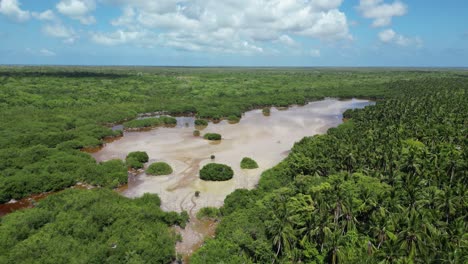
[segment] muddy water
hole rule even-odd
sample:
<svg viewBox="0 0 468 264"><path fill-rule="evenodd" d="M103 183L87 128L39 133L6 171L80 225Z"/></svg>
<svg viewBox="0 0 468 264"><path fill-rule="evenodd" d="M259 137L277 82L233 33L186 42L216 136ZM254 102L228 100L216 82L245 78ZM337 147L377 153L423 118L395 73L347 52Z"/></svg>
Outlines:
<svg viewBox="0 0 468 264"><path fill-rule="evenodd" d="M99 161L114 159L124 159L129 152L136 151L146 151L150 158L149 164L156 161L165 161L173 167L174 173L168 176L149 176L142 174L129 184L123 195L130 197L137 197L146 192L158 193L162 201L163 210L178 211L185 210L195 212L206 206L222 206L224 198L230 193L239 188L253 189L258 182L261 172L280 162L287 154L295 142L306 136L323 133L329 128L337 125L342 122L342 112L349 108L359 108L371 104L365 100L345 100L327 99L322 101L312 102L304 106L294 106L284 110L278 110L272 107L270 116L264 116L261 110L254 110L245 113L238 124L229 124L226 120L216 124L211 123L201 131L202 135L209 132L220 133L223 138L220 142L211 142L192 135L194 129L192 117L179 117L176 128L157 128L149 131L139 132L128 132L119 140L106 144L104 148L92 155ZM199 169L208 163L213 162L209 157L215 155L214 162L226 164L232 167L235 173L233 179L223 182L209 182L200 180L198 176ZM252 170L241 170L239 161L246 156L251 157L257 161L260 168ZM192 202L195 191L200 191L200 196Z"/></svg>

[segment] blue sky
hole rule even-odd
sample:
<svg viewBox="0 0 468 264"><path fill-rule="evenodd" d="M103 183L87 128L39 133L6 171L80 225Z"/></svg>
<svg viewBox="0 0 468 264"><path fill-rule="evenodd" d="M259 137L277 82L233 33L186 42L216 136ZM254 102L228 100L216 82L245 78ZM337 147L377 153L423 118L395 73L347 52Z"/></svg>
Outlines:
<svg viewBox="0 0 468 264"><path fill-rule="evenodd" d="M468 0L435 1L409 0L172 0L0 0L0 64L118 65L257 66L405 66L468 67Z"/></svg>

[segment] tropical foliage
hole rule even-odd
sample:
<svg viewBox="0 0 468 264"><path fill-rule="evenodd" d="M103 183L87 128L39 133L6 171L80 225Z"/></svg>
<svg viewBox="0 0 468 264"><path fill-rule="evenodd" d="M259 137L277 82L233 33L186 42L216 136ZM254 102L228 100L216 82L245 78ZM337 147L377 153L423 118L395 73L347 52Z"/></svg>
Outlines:
<svg viewBox="0 0 468 264"><path fill-rule="evenodd" d="M222 136L220 134L216 133L207 133L202 137L205 139L214 141L219 140L221 140Z"/></svg>
<svg viewBox="0 0 468 264"><path fill-rule="evenodd" d="M80 190L68 190L49 197L41 202L33 209L23 210L6 216L1 219L0 232L0 263L169 263L175 259L174 245L176 241L176 236L168 227L174 225L184 225L187 220L187 214L166 213L161 210L159 197L154 194L146 194L142 197L133 200L123 197L113 191L102 189L88 191Z"/></svg>
<svg viewBox="0 0 468 264"><path fill-rule="evenodd" d="M240 166L242 169L253 169L258 168L258 165L256 161L248 157L244 157L241 161Z"/></svg>
<svg viewBox="0 0 468 264"><path fill-rule="evenodd" d="M151 164L150 164L146 171L147 174L152 175L158 176L159 175L168 175L172 173L173 171L172 167L168 164L164 162L156 162Z"/></svg>
<svg viewBox="0 0 468 264"><path fill-rule="evenodd" d="M305 138L295 145L290 155L277 166L265 172L256 191L238 190L226 198L222 211L223 219L217 230L216 239L206 243L194 256L191 263L233 263L232 255L243 263L467 263L468 257L467 154L468 86L466 79L446 80L439 81L431 79L422 82L398 81L388 86L395 93L375 106L347 112L348 121L337 128L330 129L326 135Z"/></svg>
<svg viewBox="0 0 468 264"><path fill-rule="evenodd" d="M206 165L201 169L199 173L200 175L200 179L208 181L224 181L228 180L232 178L234 174L232 168L224 164L212 163Z"/></svg>

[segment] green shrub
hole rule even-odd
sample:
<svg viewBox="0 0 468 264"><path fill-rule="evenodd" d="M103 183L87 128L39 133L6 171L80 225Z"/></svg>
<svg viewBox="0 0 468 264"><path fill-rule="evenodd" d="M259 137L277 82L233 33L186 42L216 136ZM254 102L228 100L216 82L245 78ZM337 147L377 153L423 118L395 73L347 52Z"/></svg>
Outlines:
<svg viewBox="0 0 468 264"><path fill-rule="evenodd" d="M209 123L205 120L201 119L196 119L195 121L195 125L198 126L207 126L208 124Z"/></svg>
<svg viewBox="0 0 468 264"><path fill-rule="evenodd" d="M221 140L222 136L220 134L216 133L208 133L204 135L204 139L211 140Z"/></svg>
<svg viewBox="0 0 468 264"><path fill-rule="evenodd" d="M205 208L201 208L199 212L197 212L196 217L201 220L205 218L217 219L217 218L221 217L221 214L219 209L215 207L203 207Z"/></svg>
<svg viewBox="0 0 468 264"><path fill-rule="evenodd" d="M151 164L146 171L147 174L158 176L159 175L168 175L172 173L173 171L173 170L170 165L164 162L157 162Z"/></svg>
<svg viewBox="0 0 468 264"><path fill-rule="evenodd" d="M194 130L193 132L193 136L197 137L200 136L200 131L198 130Z"/></svg>
<svg viewBox="0 0 468 264"><path fill-rule="evenodd" d="M205 165L200 171L200 177L202 180L215 181L225 181L230 179L233 177L234 173L231 167L227 166L228 165L213 163L212 163Z"/></svg>
<svg viewBox="0 0 468 264"><path fill-rule="evenodd" d="M134 152L132 152L127 155L126 160L126 164L128 168L136 169L140 169L143 168L143 164L147 162L148 162L149 158L146 152L138 151Z"/></svg>
<svg viewBox="0 0 468 264"><path fill-rule="evenodd" d="M270 115L270 108L268 107L266 107L262 109L262 111L263 115L268 116Z"/></svg>
<svg viewBox="0 0 468 264"><path fill-rule="evenodd" d="M237 123L240 121L240 118L234 115L232 115L228 117L228 122L232 124Z"/></svg>
<svg viewBox="0 0 468 264"><path fill-rule="evenodd" d="M244 157L241 161L240 166L242 169L254 169L258 168L258 165L256 161L248 157Z"/></svg>

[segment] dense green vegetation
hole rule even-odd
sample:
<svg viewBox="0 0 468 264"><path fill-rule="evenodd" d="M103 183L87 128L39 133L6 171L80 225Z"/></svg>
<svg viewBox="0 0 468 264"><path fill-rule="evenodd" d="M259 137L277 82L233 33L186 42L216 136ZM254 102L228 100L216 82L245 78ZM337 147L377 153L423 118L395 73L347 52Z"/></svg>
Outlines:
<svg viewBox="0 0 468 264"><path fill-rule="evenodd" d="M144 167L144 163L148 162L149 158L148 154L145 152L140 151L136 151L134 152L130 152L126 157L126 164L128 168L135 169L140 169Z"/></svg>
<svg viewBox="0 0 468 264"><path fill-rule="evenodd" d="M18 198L34 193L60 189L86 179L79 173L85 165L99 171L99 165L94 165L91 158L75 150L103 144L105 138L122 135L122 131L113 131L109 126L137 118L138 113L151 113L164 111L168 114L195 114L200 118L218 119L232 115L239 116L246 110L262 106L298 104L325 97L360 97L383 98L392 92L387 83L397 79L422 80L430 77L439 78L461 75L465 76L463 72L389 69L259 69L237 68L231 69L124 67L12 67L0 66L0 157L0 185L1 203L13 197ZM22 152L32 151L30 160L24 160ZM36 148L45 148L44 155L33 154Z"/></svg>
<svg viewBox="0 0 468 264"><path fill-rule="evenodd" d="M110 129L114 125L130 120L124 128L141 127L138 113L186 114L213 120L241 115L245 111L256 108L301 104L326 97L359 97L380 99L375 107L345 112L348 122L322 136L307 138L298 143L285 161L264 173L257 190L238 190L226 198L216 239L208 241L192 259L192 263L266 263L279 262L328 263L465 263L467 248L467 167L467 72L458 70L297 68L293 69L229 69L126 67L0 67L0 203L37 193L60 190L80 182L111 188L127 182L127 167L142 168L144 162L134 158L97 164L90 155L78 150L102 145L105 139L122 135L122 131ZM72 190L48 197L35 208L14 213L0 219L0 263L52 262L57 263L166 263L173 259L175 238L167 226L175 224L184 225L187 214L163 213L158 209L159 199L147 195L140 199L130 200L104 189L94 191Z"/></svg>
<svg viewBox="0 0 468 264"><path fill-rule="evenodd" d="M241 161L240 163L240 167L243 169L254 169L258 168L258 165L256 161L248 157L244 157Z"/></svg>
<svg viewBox="0 0 468 264"><path fill-rule="evenodd" d="M224 164L212 163L205 165L200 171L200 177L202 180L213 181L224 181L228 180L232 178L234 174L232 168Z"/></svg>
<svg viewBox="0 0 468 264"><path fill-rule="evenodd" d="M160 198L154 194L146 194L140 198L132 200L124 197L110 190L99 189L90 191L78 190L68 190L49 197L38 204L35 208L16 212L1 218L0 233L0 263L168 263L175 258L174 245L176 241L176 236L168 227L174 225L184 225L188 218L187 213L179 214L173 212L165 213L160 208Z"/></svg>
<svg viewBox="0 0 468 264"><path fill-rule="evenodd" d="M172 167L168 164L164 162L156 162L151 164L150 165L145 172L148 174L157 176L162 175L168 175L172 173L173 173L173 171Z"/></svg>
<svg viewBox="0 0 468 264"><path fill-rule="evenodd" d="M123 124L125 128L143 128L154 127L164 125L173 126L177 124L177 120L175 118L166 116L161 117L145 118L132 120L124 123Z"/></svg>
<svg viewBox="0 0 468 264"><path fill-rule="evenodd" d="M222 138L222 136L220 134L216 133L206 133L203 138L209 140L215 141L217 140L221 140Z"/></svg>
<svg viewBox="0 0 468 264"><path fill-rule="evenodd" d="M256 190L237 190L225 199L222 223L218 226L216 239L209 241L193 256L191 263L311 263L466 263L468 259L468 190L467 163L468 78L418 81L396 81L388 86L395 94L375 106L346 112L346 116L351 119L337 128L332 128L324 135L305 138L295 145L289 156L280 164L264 173Z"/></svg>
<svg viewBox="0 0 468 264"><path fill-rule="evenodd" d="M221 215L220 211L218 208L214 207L203 207L197 212L196 217L201 220L204 219L218 219Z"/></svg>
<svg viewBox="0 0 468 264"><path fill-rule="evenodd" d="M234 124L239 122L240 121L240 117L234 115L230 115L227 119L230 124Z"/></svg>
<svg viewBox="0 0 468 264"><path fill-rule="evenodd" d="M208 124L209 123L205 120L201 119L196 119L194 122L195 126L207 126Z"/></svg>

